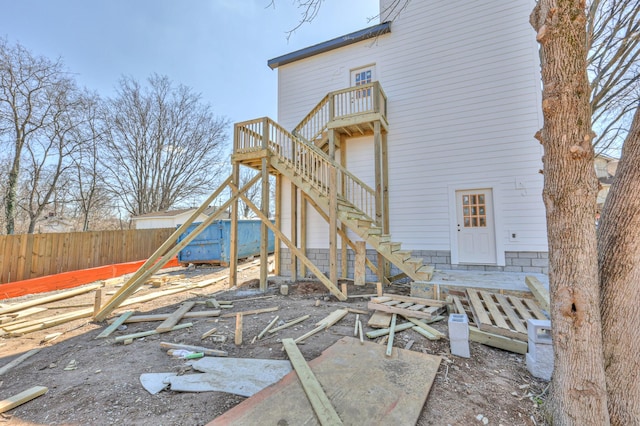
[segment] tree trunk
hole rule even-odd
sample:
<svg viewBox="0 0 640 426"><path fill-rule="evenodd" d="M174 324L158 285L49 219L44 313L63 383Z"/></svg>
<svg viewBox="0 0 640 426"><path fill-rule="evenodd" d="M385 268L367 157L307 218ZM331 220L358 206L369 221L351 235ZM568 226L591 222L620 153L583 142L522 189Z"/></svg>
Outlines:
<svg viewBox="0 0 640 426"><path fill-rule="evenodd" d="M544 181L543 198L545 202L549 248L549 270L552 330L555 366L547 409L555 425L608 425L609 421L606 402L606 392L602 344L595 220L597 185L593 159L589 81L586 72L586 20L583 0L539 0L531 16L531 24L536 29L540 49L543 96L542 106L544 126L536 136L544 147Z"/></svg>
<svg viewBox="0 0 640 426"><path fill-rule="evenodd" d="M640 107L637 107L632 126L625 142L614 182L611 188L603 210L598 245L602 300L602 312L605 367L609 411L612 425L640 425L640 339L636 330L640 322L640 293L638 288L640 281L640 192Z"/></svg>

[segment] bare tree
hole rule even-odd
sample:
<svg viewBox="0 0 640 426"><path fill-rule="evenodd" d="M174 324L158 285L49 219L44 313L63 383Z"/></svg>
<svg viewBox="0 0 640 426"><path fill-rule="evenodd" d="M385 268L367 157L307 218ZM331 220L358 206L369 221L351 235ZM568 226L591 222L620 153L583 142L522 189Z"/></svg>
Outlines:
<svg viewBox="0 0 640 426"><path fill-rule="evenodd" d="M589 48L588 69L591 86L591 104L593 125L598 134L593 142L599 152L612 148L619 149L629 127L637 99L640 95L640 0L591 0L588 9L588 44Z"/></svg>
<svg viewBox="0 0 640 426"><path fill-rule="evenodd" d="M60 86L67 86L68 78L63 69L61 61L52 61L46 58L34 55L19 44L12 46L4 39L0 39L0 129L1 143L11 154L4 201L7 234L14 233L17 202L17 192L21 170L21 162L30 141L51 124L56 114L56 104L51 102Z"/></svg>
<svg viewBox="0 0 640 426"><path fill-rule="evenodd" d="M68 183L68 172L73 163L73 157L85 141L80 138L79 127L85 119L83 98L73 80L60 78L55 86L46 91L46 96L44 100L49 106L51 114L49 121L38 132L32 133L25 147L25 156L27 163L24 172L27 198L24 203L20 203L19 207L25 210L29 217L28 233L34 233L36 223L41 216L45 208L52 202L59 185Z"/></svg>
<svg viewBox="0 0 640 426"><path fill-rule="evenodd" d="M105 131L100 122L100 116L102 105L100 98L96 95L85 93L82 108L84 116L82 123L76 130L78 139L83 140L77 153L74 157L70 180L71 186L69 199L77 212L82 231L86 231L97 228L92 225L93 221L100 223L113 215L113 195L107 188L103 178L105 169L100 160L104 140L103 135Z"/></svg>
<svg viewBox="0 0 640 426"><path fill-rule="evenodd" d="M227 120L213 115L210 106L202 102L199 95L183 85L174 86L167 77L153 75L148 80L148 86L144 87L132 78L124 78L120 81L117 96L109 101L105 118L105 143L104 164L109 174L110 188L118 197L129 214L136 215L166 209L200 194L208 193L219 177L224 153L223 143L226 139Z"/></svg>

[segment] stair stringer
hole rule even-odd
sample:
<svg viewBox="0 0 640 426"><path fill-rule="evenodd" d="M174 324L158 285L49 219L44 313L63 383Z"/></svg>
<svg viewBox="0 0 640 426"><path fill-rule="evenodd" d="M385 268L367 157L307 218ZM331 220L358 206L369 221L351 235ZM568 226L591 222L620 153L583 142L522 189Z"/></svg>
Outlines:
<svg viewBox="0 0 640 426"><path fill-rule="evenodd" d="M414 281L431 281L434 267L423 264L423 259L411 257L410 252L401 250L399 243L391 241L391 235L382 235L382 229L374 225L374 220L348 200L339 197L338 204L338 219L379 253ZM271 165L296 185L302 191L317 203L325 212L329 212L329 198L325 195L309 181L302 176L294 172L290 165L276 155L271 158Z"/></svg>

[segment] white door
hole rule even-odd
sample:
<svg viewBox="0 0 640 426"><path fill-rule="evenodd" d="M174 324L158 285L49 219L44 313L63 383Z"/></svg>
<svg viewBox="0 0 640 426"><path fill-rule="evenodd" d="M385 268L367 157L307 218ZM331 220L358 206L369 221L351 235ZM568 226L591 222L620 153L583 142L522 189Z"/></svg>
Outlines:
<svg viewBox="0 0 640 426"><path fill-rule="evenodd" d="M484 264L496 264L497 257L496 252L494 218L493 208L492 189L480 189L456 191L456 207L457 213L456 228L458 248L458 263Z"/></svg>

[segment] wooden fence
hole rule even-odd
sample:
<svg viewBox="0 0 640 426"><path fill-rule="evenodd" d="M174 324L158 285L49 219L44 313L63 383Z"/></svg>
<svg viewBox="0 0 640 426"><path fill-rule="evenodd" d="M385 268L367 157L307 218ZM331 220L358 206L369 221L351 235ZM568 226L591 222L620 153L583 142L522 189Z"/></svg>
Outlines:
<svg viewBox="0 0 640 426"><path fill-rule="evenodd" d="M0 284L60 273L106 265L147 259L173 233L173 228L85 232L4 235L0 236Z"/></svg>

